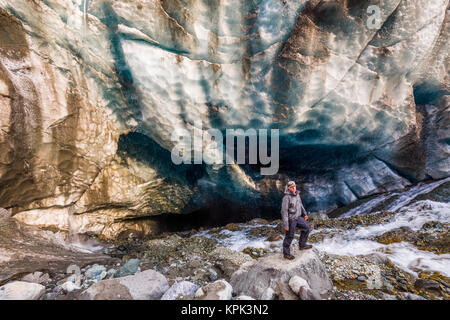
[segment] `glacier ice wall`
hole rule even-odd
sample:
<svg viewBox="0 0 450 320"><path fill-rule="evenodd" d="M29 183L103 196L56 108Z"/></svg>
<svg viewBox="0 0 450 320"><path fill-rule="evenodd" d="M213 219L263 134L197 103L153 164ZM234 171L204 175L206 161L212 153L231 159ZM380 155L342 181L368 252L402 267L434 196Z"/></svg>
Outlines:
<svg viewBox="0 0 450 320"><path fill-rule="evenodd" d="M0 0L0 67L0 205L11 209L17 218L29 223L66 229L74 227L82 231L111 236L126 228L134 228L148 232L157 227L142 222L139 218L168 213L186 213L204 208L223 199L248 206L259 212L278 214L280 192L285 181L295 178L300 184L308 210L328 210L373 194L402 188L422 180L448 177L450 170L450 123L448 98L449 0L376 0L370 1L344 0L224 0L220 1L142 0L119 1L99 0L74 0L18 1ZM260 176L258 166L244 165L221 166L197 165L174 166L170 162L171 134L178 129L192 130L200 119L203 128L280 129L280 172L273 176ZM367 25L369 4L380 7L380 29L370 29Z"/></svg>

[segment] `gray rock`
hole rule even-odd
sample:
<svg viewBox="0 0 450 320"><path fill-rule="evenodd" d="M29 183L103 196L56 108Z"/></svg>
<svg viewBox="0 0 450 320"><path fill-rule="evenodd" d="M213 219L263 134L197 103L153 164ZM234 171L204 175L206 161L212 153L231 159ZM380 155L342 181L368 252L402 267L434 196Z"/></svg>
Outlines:
<svg viewBox="0 0 450 320"><path fill-rule="evenodd" d="M283 282L278 282L277 287L277 289L275 290L277 297L278 300L299 300L299 298L298 293L294 293L288 284Z"/></svg>
<svg viewBox="0 0 450 320"><path fill-rule="evenodd" d="M275 296L275 290L274 290L270 287L268 287L264 292L261 297L261 300L274 300Z"/></svg>
<svg viewBox="0 0 450 320"><path fill-rule="evenodd" d="M82 287L70 281L68 281L61 285L61 288L66 292L71 292L76 290L80 290L81 288Z"/></svg>
<svg viewBox="0 0 450 320"><path fill-rule="evenodd" d="M86 278L92 280L96 281L100 281L104 279L105 278L107 274L106 269L107 268L101 265L96 264L90 268L86 270L85 275Z"/></svg>
<svg viewBox="0 0 450 320"><path fill-rule="evenodd" d="M45 288L43 285L35 283L20 281L14 281L16 282L11 282L1 287L0 288L0 300L38 300L45 292Z"/></svg>
<svg viewBox="0 0 450 320"><path fill-rule="evenodd" d="M214 262L214 266L218 269L222 271L225 277L225 278L229 279L234 272L239 269L239 267L245 263L253 260L249 255L234 251L228 248L219 247L209 253L208 258Z"/></svg>
<svg viewBox="0 0 450 320"><path fill-rule="evenodd" d="M265 219L259 218L256 218L252 219L252 220L248 222L248 224L253 225L262 225L260 224L264 225L270 223Z"/></svg>
<svg viewBox="0 0 450 320"><path fill-rule="evenodd" d="M117 271L118 270L116 270L112 268L107 271L107 275L108 279L109 279L113 278Z"/></svg>
<svg viewBox="0 0 450 320"><path fill-rule="evenodd" d="M301 287L306 287L304 288L310 289L310 287L307 281L304 279L298 276L293 276L289 281L289 286L294 293L298 294L300 290Z"/></svg>
<svg viewBox="0 0 450 320"><path fill-rule="evenodd" d="M325 220L329 219L328 215L324 213L316 212L310 212L308 215L308 219L312 221L319 220Z"/></svg>
<svg viewBox="0 0 450 320"><path fill-rule="evenodd" d="M199 288L199 286L191 282L187 281L180 281L182 282L177 282L174 284L172 286L169 290L167 290L161 298L161 300L191 300L193 299L196 292Z"/></svg>
<svg viewBox="0 0 450 320"><path fill-rule="evenodd" d="M80 295L80 299L87 300L153 300L160 299L169 288L166 278L161 274L153 270L147 270L136 274L118 278L99 281L86 290Z"/></svg>
<svg viewBox="0 0 450 320"><path fill-rule="evenodd" d="M3 208L0 208L0 223L3 219L3 221L9 219L11 215L9 211Z"/></svg>
<svg viewBox="0 0 450 320"><path fill-rule="evenodd" d="M381 292L379 292L381 296L381 300L398 300L397 296L385 293L380 291ZM407 296L406 292L405 294L404 292L404 296Z"/></svg>
<svg viewBox="0 0 450 320"><path fill-rule="evenodd" d="M317 296L311 289L307 281L304 279L298 276L293 276L289 281L289 286L294 293L298 295L298 297L302 300L316 300L320 299L320 296Z"/></svg>
<svg viewBox="0 0 450 320"><path fill-rule="evenodd" d="M58 295L57 293L53 292L48 292L50 293L45 293L42 298L42 300L55 300Z"/></svg>
<svg viewBox="0 0 450 320"><path fill-rule="evenodd" d="M299 295L300 300L316 300L320 299L313 291L303 286L301 287L300 287L298 295Z"/></svg>
<svg viewBox="0 0 450 320"><path fill-rule="evenodd" d="M357 280L363 282L367 279L366 278L364 275L361 275L357 277Z"/></svg>
<svg viewBox="0 0 450 320"><path fill-rule="evenodd" d="M198 300L199 299L203 298L206 295L202 288L200 288L195 292L194 297L194 298Z"/></svg>
<svg viewBox="0 0 450 320"><path fill-rule="evenodd" d="M49 282L50 281L50 277L48 273L45 273L45 274L39 271L36 271L36 272L25 275L21 280L22 281L28 282L41 284L45 284Z"/></svg>
<svg viewBox="0 0 450 320"><path fill-rule="evenodd" d="M409 300L427 300L427 299L419 295L414 294L407 292L408 293L404 293L403 298Z"/></svg>
<svg viewBox="0 0 450 320"><path fill-rule="evenodd" d="M134 300L131 294L129 289L124 285L120 283L117 279L111 279L107 280L103 280L96 283L82 293L79 298L81 300Z"/></svg>
<svg viewBox="0 0 450 320"><path fill-rule="evenodd" d="M440 290L440 287L438 282L432 280L420 279L420 278L416 280L414 284L415 288L419 289L432 290Z"/></svg>
<svg viewBox="0 0 450 320"><path fill-rule="evenodd" d="M63 279L58 281L57 284L57 285L61 286L63 284L67 282L71 282L79 286L81 286L82 278L81 274L80 276L76 274L72 274L67 277L63 278Z"/></svg>
<svg viewBox="0 0 450 320"><path fill-rule="evenodd" d="M130 259L120 268L114 276L116 278L122 277L135 274L139 269L140 260L138 259Z"/></svg>
<svg viewBox="0 0 450 320"><path fill-rule="evenodd" d="M240 296L239 296L235 299L238 300L256 300L253 298L248 296L242 295Z"/></svg>
<svg viewBox="0 0 450 320"><path fill-rule="evenodd" d="M199 300L230 300L232 296L233 289L231 285L225 280L221 279L216 281L201 288L197 290L195 294L195 298Z"/></svg>
<svg viewBox="0 0 450 320"><path fill-rule="evenodd" d="M54 287L52 291L54 293L58 295L63 294L64 294L64 288L63 290L62 285L58 285Z"/></svg>
<svg viewBox="0 0 450 320"><path fill-rule="evenodd" d="M439 279L439 283L440 283L447 288L450 288L450 285L441 279Z"/></svg>
<svg viewBox="0 0 450 320"><path fill-rule="evenodd" d="M260 299L269 286L274 290L276 290L278 282L287 283L293 276L299 276L307 281L312 291L319 297L328 298L333 287L325 268L314 250L308 250L300 251L296 248L293 248L292 253L296 258L292 260L288 260L284 259L281 253L268 254L264 257L254 261L246 263L232 275L230 282L236 295L247 295Z"/></svg>
<svg viewBox="0 0 450 320"><path fill-rule="evenodd" d="M210 278L212 281L216 281L218 278L219 277L217 273L214 269L211 268L208 270L210 274Z"/></svg>

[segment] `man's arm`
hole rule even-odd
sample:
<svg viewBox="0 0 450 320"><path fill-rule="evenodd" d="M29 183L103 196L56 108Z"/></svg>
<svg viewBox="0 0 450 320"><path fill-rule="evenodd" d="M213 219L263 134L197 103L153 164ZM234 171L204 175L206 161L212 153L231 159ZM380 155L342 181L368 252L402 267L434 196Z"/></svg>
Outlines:
<svg viewBox="0 0 450 320"><path fill-rule="evenodd" d="M282 202L281 212L283 224L283 227L286 231L289 227L288 220L288 204L289 200L287 196L284 196Z"/></svg>
<svg viewBox="0 0 450 320"><path fill-rule="evenodd" d="M301 211L301 216L303 217L307 217L307 212L303 205L301 198L300 197Z"/></svg>

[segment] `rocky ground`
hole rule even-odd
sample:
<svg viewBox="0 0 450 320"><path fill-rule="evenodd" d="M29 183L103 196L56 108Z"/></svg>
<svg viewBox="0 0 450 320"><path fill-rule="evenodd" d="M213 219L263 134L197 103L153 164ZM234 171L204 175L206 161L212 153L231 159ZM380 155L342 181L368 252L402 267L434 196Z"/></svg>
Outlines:
<svg viewBox="0 0 450 320"><path fill-rule="evenodd" d="M395 211L384 210L374 214L361 214L338 218L329 218L326 214L310 213L308 221L311 231L308 240L314 247L312 255L292 251L296 257L293 265L280 257L284 233L281 220L269 221L259 218L243 223L230 223L224 226L164 233L152 238L142 238L140 234L129 233L127 238L97 242L82 237L64 236L21 224L10 218L6 211L0 211L0 299L13 295L20 299L195 299L223 298L232 299L314 299L318 298L346 300L397 299L415 299L450 300L450 281L447 270L450 256L448 182L445 187L420 197ZM296 267L304 263L307 256L323 274L306 274ZM244 286L254 291L239 290L241 280L232 280L250 268L254 268L245 279L260 275ZM312 284L315 277L331 284L326 295L322 295ZM278 286L268 287L275 280L266 278L274 276L272 269L276 270ZM297 233L291 249L295 251L299 234ZM105 292L116 292L113 297Z"/></svg>
<svg viewBox="0 0 450 320"><path fill-rule="evenodd" d="M219 280L226 284L218 286L226 291L233 275L244 263L262 259L267 256L280 255L283 233L280 220L270 221L256 219L244 224L231 223L222 227L164 234L155 239L137 239L131 234L127 240L106 243L102 252L112 258L81 266L78 274L70 275L65 272L46 272L45 268L14 279L42 285L39 299L77 299L93 297L93 292L90 297L86 289L103 292L96 287L110 279L115 286L122 286L119 282L129 276L133 277L150 270L162 276L161 292L157 292L154 297L161 298L164 292L173 286L175 290L190 290L195 292L182 298L193 298L198 289L211 285ZM450 299L450 279L438 273L422 272L414 275L398 267L382 254L374 254L354 256L329 254L314 249L333 284L328 299L354 300L389 299ZM441 254L448 253L448 225L433 221L424 224L418 232L407 228L394 229L372 238L380 243L390 243L407 241L422 249ZM389 211L376 215L362 215L339 219L331 219L319 214L311 214L309 221L310 226L313 231L309 239L312 244L320 242L325 237L347 230L363 226L388 223L392 215ZM268 298L275 299L293 298L290 294L275 292ZM236 244L235 233L245 237L238 250L226 241ZM254 246L258 241L263 244L260 248ZM237 295L233 292L229 298L236 299ZM96 297L112 298L108 296L100 295Z"/></svg>

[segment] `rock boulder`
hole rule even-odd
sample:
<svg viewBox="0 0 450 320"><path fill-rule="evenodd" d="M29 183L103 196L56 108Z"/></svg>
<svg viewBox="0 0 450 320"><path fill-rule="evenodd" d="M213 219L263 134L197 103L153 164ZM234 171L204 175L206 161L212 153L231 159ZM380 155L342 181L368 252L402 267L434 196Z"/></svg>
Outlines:
<svg viewBox="0 0 450 320"><path fill-rule="evenodd" d="M209 257L214 263L215 267L216 267L223 272L225 278L228 280L235 271L238 270L241 265L245 263L253 260L249 255L234 251L228 248L219 247L209 253Z"/></svg>
<svg viewBox="0 0 450 320"><path fill-rule="evenodd" d="M196 292L199 288L200 287L191 282L187 281L182 281L174 284L172 286L169 290L165 292L161 299L162 300L189 300L193 299Z"/></svg>
<svg viewBox="0 0 450 320"><path fill-rule="evenodd" d="M5 285L0 287L0 300L38 300L45 292L45 287L40 284L21 281L14 281L16 282L11 282Z"/></svg>
<svg viewBox="0 0 450 320"><path fill-rule="evenodd" d="M99 281L86 290L80 295L80 299L85 300L155 300L160 299L169 288L166 278L161 274L153 270L147 270L134 275L118 278Z"/></svg>
<svg viewBox="0 0 450 320"><path fill-rule="evenodd" d="M198 300L230 300L232 296L232 292L233 290L231 285L227 281L223 280L218 280L205 286L197 290L194 297Z"/></svg>
<svg viewBox="0 0 450 320"><path fill-rule="evenodd" d="M292 260L288 260L284 259L281 253L268 254L264 257L254 261L246 263L239 268L232 276L230 282L233 288L234 293L238 295L246 295L261 300L268 288L277 291L280 283L288 283L291 278L295 276L303 278L307 283L312 291L317 297L326 298L329 296L329 292L333 286L325 268L314 250L299 251L298 249L293 249L292 253L296 258Z"/></svg>

